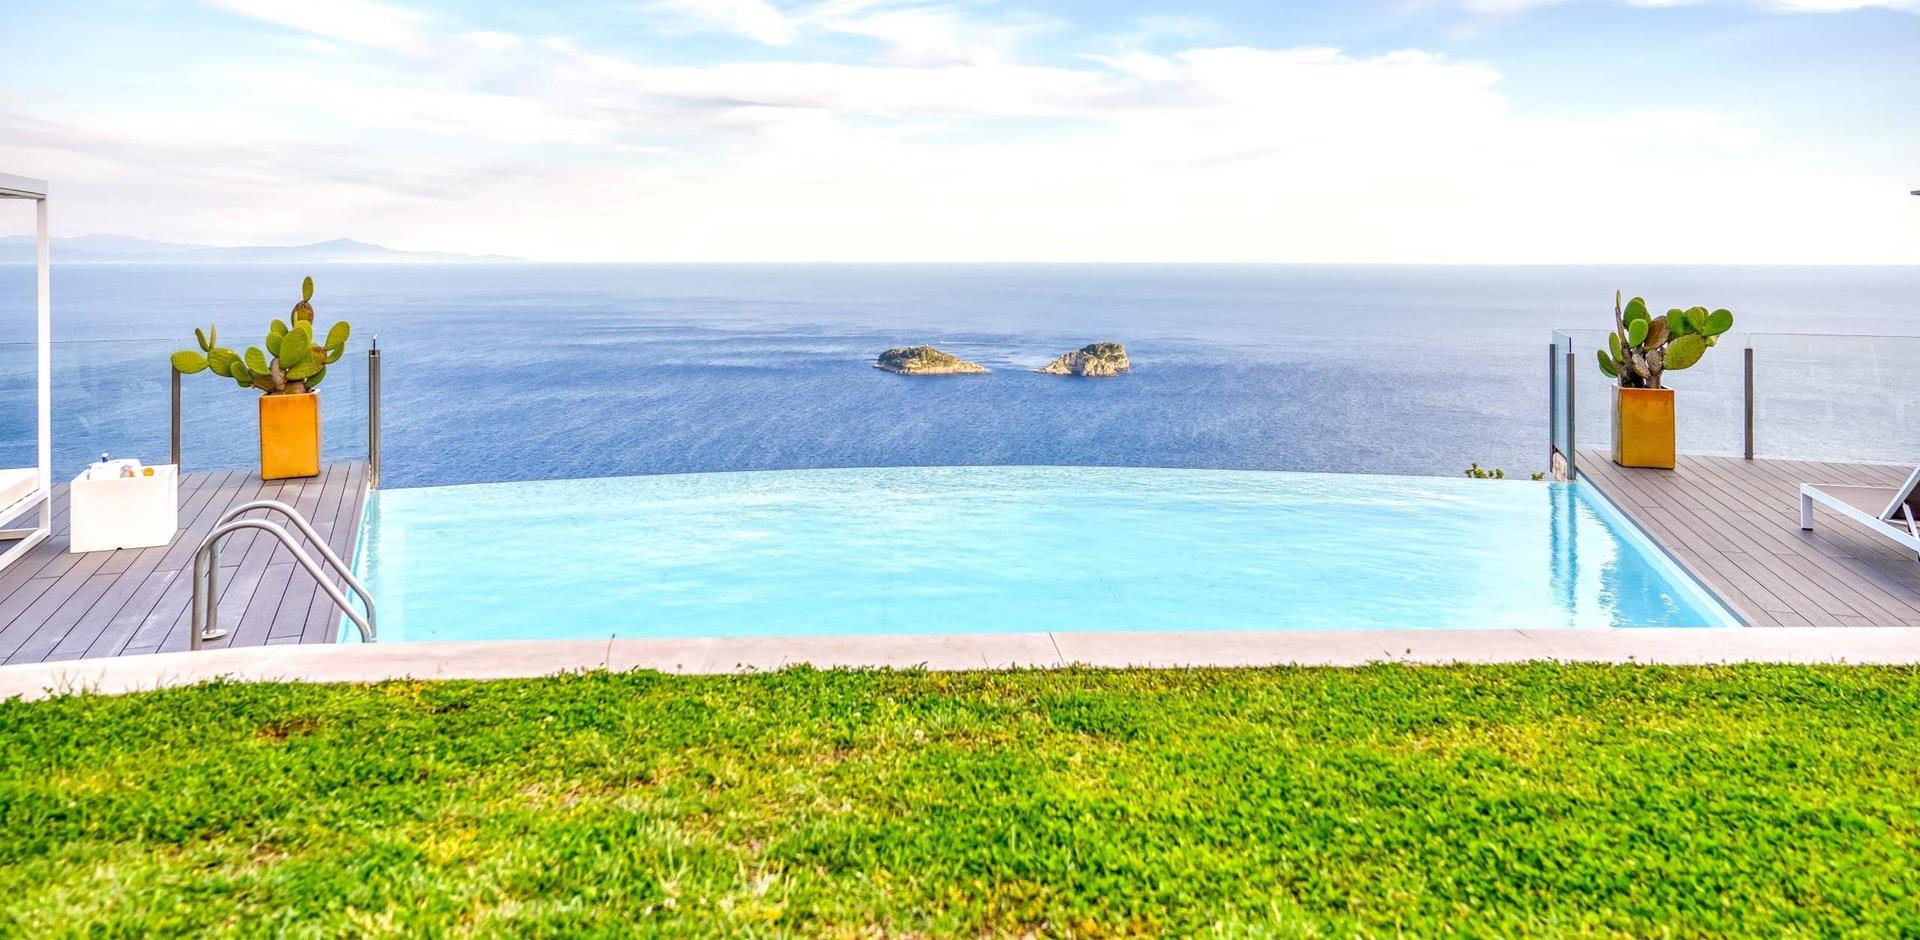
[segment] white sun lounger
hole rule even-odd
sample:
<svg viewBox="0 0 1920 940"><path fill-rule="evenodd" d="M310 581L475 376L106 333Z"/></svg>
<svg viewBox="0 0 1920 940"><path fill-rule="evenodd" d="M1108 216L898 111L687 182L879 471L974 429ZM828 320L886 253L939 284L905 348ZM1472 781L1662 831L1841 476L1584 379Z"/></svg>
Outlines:
<svg viewBox="0 0 1920 940"><path fill-rule="evenodd" d="M1896 488L1816 484L1803 484L1800 493L1801 529L1813 529L1813 504L1818 501L1876 533L1895 542L1920 555L1920 467L1916 467L1901 486Z"/></svg>

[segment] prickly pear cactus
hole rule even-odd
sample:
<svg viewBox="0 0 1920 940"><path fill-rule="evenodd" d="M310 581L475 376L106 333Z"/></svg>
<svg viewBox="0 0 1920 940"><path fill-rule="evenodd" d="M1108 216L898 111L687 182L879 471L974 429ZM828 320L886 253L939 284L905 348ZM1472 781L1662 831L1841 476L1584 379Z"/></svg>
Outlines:
<svg viewBox="0 0 1920 940"><path fill-rule="evenodd" d="M1659 318L1652 317L1644 300L1636 296L1622 305L1620 292L1615 293L1615 330L1609 336L1607 349L1597 351L1601 372L1626 388L1660 388L1664 371L1689 368L1698 362L1719 337L1732 329L1734 318L1730 311L1720 308L1709 313L1705 307L1673 308Z"/></svg>
<svg viewBox="0 0 1920 940"><path fill-rule="evenodd" d="M248 347L243 353L219 346L216 327L194 331L199 350L182 350L171 355L172 368L185 375L205 371L233 380L240 387L253 388L267 394L299 394L312 390L324 379L328 365L341 359L352 330L346 321L338 321L326 332L324 342L316 341L315 312L311 302L314 292L313 279L307 276L301 284L301 300L295 304L287 321L272 319L263 347Z"/></svg>

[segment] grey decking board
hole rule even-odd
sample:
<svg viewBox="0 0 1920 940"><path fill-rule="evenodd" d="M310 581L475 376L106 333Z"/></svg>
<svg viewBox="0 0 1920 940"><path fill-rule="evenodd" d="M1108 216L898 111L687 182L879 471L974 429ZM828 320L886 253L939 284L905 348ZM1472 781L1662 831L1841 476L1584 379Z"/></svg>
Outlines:
<svg viewBox="0 0 1920 940"><path fill-rule="evenodd" d="M10 594L4 601L0 601L0 630L16 622L54 583L56 579L32 579ZM0 664L7 661L4 656L0 656Z"/></svg>
<svg viewBox="0 0 1920 940"><path fill-rule="evenodd" d="M172 544L164 549L158 559L153 562L155 571L166 576L166 587L157 595L139 594L111 621L114 631L125 635L121 643L122 650L134 650L157 645L160 637L154 635L168 617L161 612L164 608L185 606L187 601L182 592L191 592L190 570L191 554L211 528L214 520L231 504L230 500L243 484L236 480L244 471L231 471L207 482L192 508L192 517Z"/></svg>
<svg viewBox="0 0 1920 940"><path fill-rule="evenodd" d="M1669 555L1695 580L1707 585L1741 621L1750 625L1774 625L1779 623L1775 611L1791 612L1791 608L1750 578L1741 575L1724 556L1709 544L1700 542L1697 534L1685 527L1669 527L1667 513L1653 511L1660 505L1648 495L1634 491L1631 487L1614 485L1608 495L1655 540L1667 548ZM1605 489L1590 466L1582 474ZM1602 464L1601 475L1617 472L1610 464ZM1731 576L1722 573L1722 569L1731 570Z"/></svg>
<svg viewBox="0 0 1920 940"><path fill-rule="evenodd" d="M286 620L303 616L306 608L301 598L313 590L313 579L299 569L291 553L275 541L268 569L285 569L272 606L261 606L262 614L258 621L250 624L247 636L236 635L232 642L237 645L264 645L273 635L288 632L280 626ZM307 519L323 539L329 539L332 522L320 510L344 484L345 467L330 464L324 471L318 486L304 489L292 504ZM320 555L301 532L289 529L297 545L320 562Z"/></svg>
<svg viewBox="0 0 1920 940"><path fill-rule="evenodd" d="M237 621L228 621L229 637L221 641L224 646L250 646L265 645L273 619L279 611L297 567L293 562L282 564L269 564L259 577L258 584Z"/></svg>
<svg viewBox="0 0 1920 940"><path fill-rule="evenodd" d="M1683 456L1674 471L1628 470L1612 465L1603 451L1583 451L1577 464L1583 477L1599 488L1689 571L1750 623L1798 626L1920 625L1920 564L1891 543L1863 531L1849 521L1821 509L1813 532L1802 532L1798 524L1798 487L1803 481L1896 486L1907 469L1887 465Z"/></svg>
<svg viewBox="0 0 1920 940"><path fill-rule="evenodd" d="M317 479L263 484L250 469L189 474L180 481L181 529L170 546L75 555L67 551L65 485L55 487L56 532L0 575L0 661L10 662L140 653L187 647L192 553L218 516L231 507L263 495L284 499L307 514L324 540L344 557L350 557L358 531L365 474L362 464L328 465ZM223 545L220 615L231 634L214 645L332 640L325 630L310 638L304 627L315 615L316 592L277 541L256 530L242 530ZM284 636L271 636L277 624Z"/></svg>
<svg viewBox="0 0 1920 940"><path fill-rule="evenodd" d="M35 662L43 660L74 632L85 616L98 600L112 588L118 576L111 573L96 572L79 582L72 593L45 620L9 658L14 661Z"/></svg>
<svg viewBox="0 0 1920 940"><path fill-rule="evenodd" d="M1914 592L1888 594L1903 610L1891 609L1897 615L1920 615L1920 565L1908 564L1898 551L1888 552L1888 543L1847 520L1822 508L1817 509L1815 531L1805 533L1798 528L1798 485L1806 476L1791 472L1795 468L1772 465L1757 468L1779 484L1761 498L1762 516L1784 521L1791 525L1770 525L1765 530L1799 555L1810 558L1816 553L1822 557L1857 561L1880 574L1876 584L1883 589L1891 585L1904 585ZM1905 469L1876 465L1855 465L1855 470L1865 476L1855 481L1865 485L1894 486L1904 477ZM1843 564L1838 567L1850 571L1861 570L1854 565Z"/></svg>
<svg viewBox="0 0 1920 940"><path fill-rule="evenodd" d="M354 564L354 545L360 520L357 504L364 490L364 464L337 466L338 478L314 508L314 526L348 565ZM332 642L336 637L330 632L319 629L309 630L308 624L330 612L337 618L337 609L312 579L306 578L289 585L288 595L275 619L271 633L271 637L297 637L302 642ZM327 578L335 585L344 588L344 581L330 570ZM342 521L342 513L353 507L351 522Z"/></svg>
<svg viewBox="0 0 1920 940"><path fill-rule="evenodd" d="M1869 608L1850 592L1837 592L1821 578L1809 578L1800 570L1784 562L1781 556L1757 539L1751 528L1741 520L1728 520L1712 509L1702 509L1697 517L1711 526L1721 538L1738 543L1731 549L1743 556L1746 568L1757 573L1764 572L1776 579L1773 583L1790 591L1826 615L1837 617L1863 616L1869 613Z"/></svg>
<svg viewBox="0 0 1920 940"><path fill-rule="evenodd" d="M238 629L260 592L269 594L260 603L277 606L286 589L285 583L274 584L264 577L273 559L292 560L278 540L260 529L242 529L230 535L231 543L223 543L222 576L216 617L228 634L207 644L211 647L224 647L242 642ZM303 491L324 487L329 468L323 467L321 476L312 480L252 481L257 488L242 487L229 505L234 506L258 499L274 499L300 509ZM182 609L157 647L162 651L189 649L190 606ZM295 539L300 538L297 529L276 514L270 516L263 509L246 512L242 518L264 518L282 526ZM266 638L263 629L253 643L241 645L257 645ZM266 619L256 619L255 624L264 625ZM271 613L262 613L259 618L269 618Z"/></svg>
<svg viewBox="0 0 1920 940"><path fill-rule="evenodd" d="M165 594L172 582L179 574L175 571L152 571L143 578L118 610L92 639L83 655L89 657L119 655L125 648L144 619ZM124 580L132 581L131 576L123 576Z"/></svg>
<svg viewBox="0 0 1920 940"><path fill-rule="evenodd" d="M232 471L212 493L189 530L174 540L158 567L175 572L168 589L143 619L129 639L128 650L152 651L160 646L177 623L183 623L188 616L192 589L192 556L219 516L233 506L245 501L258 489L258 480L245 471Z"/></svg>
<svg viewBox="0 0 1920 940"><path fill-rule="evenodd" d="M1721 504L1737 504L1743 496L1750 504L1738 511L1718 510L1717 515L1729 525L1760 541L1778 561L1807 579L1836 578L1849 592L1846 603L1861 617L1881 622L1897 622L1920 614L1920 607L1889 591L1879 580L1862 575L1851 562L1857 561L1851 552L1834 540L1823 538L1819 529L1810 534L1797 528L1797 487L1755 487L1731 468L1715 462L1708 469L1713 479L1729 487L1718 500ZM1790 513L1791 527L1779 524L1781 513Z"/></svg>
<svg viewBox="0 0 1920 940"><path fill-rule="evenodd" d="M1649 530L1690 573L1714 590L1745 621L1752 623L1799 617L1798 609L1813 606L1789 587L1761 580L1749 572L1749 556L1736 546L1716 541L1712 530L1694 524L1693 512L1680 506L1681 499L1670 491L1674 479L1668 474L1646 474L1640 481L1644 487L1631 486L1635 480L1624 471L1603 460L1587 467L1612 484L1609 493L1633 492L1638 496L1643 507L1636 521Z"/></svg>
<svg viewBox="0 0 1920 940"><path fill-rule="evenodd" d="M97 610L94 614L106 624L86 647L86 655L114 655L129 640L141 621L153 608L178 570L162 569L162 563L169 553L170 546L156 546L129 552L114 553L116 557L126 556L132 559L123 572L123 580L132 587L121 597L119 605ZM180 516L186 522L175 540L198 543L220 508L210 502L226 478L226 473L192 474L201 486L184 495ZM101 603L109 603L111 595Z"/></svg>
<svg viewBox="0 0 1920 940"><path fill-rule="evenodd" d="M76 556L78 561L57 577L43 579L51 582L45 591L12 622L0 627L0 657L11 662L14 656L41 627L46 624L87 581L103 561L102 552ZM50 538L44 545L53 542Z"/></svg>
<svg viewBox="0 0 1920 940"><path fill-rule="evenodd" d="M329 540L349 566L356 565L357 539L364 515L364 502L367 497L366 476L367 466L361 462L347 465L347 475L331 525ZM333 642L339 639L339 626L342 616L331 600L318 590L317 586L310 585L308 609L305 618L297 624L302 642ZM344 580L336 577L332 581L345 592Z"/></svg>
<svg viewBox="0 0 1920 940"><path fill-rule="evenodd" d="M0 574L0 601L3 601L27 582L40 576L41 571L53 561L56 553L39 551L57 539L63 547L67 544L57 524L66 499L66 486L57 484L52 498L55 511L55 523L54 534L41 542L40 546L18 559ZM17 527L27 527L37 524L37 508L22 518L30 521L9 524ZM0 545L11 546L11 541Z"/></svg>
<svg viewBox="0 0 1920 940"><path fill-rule="evenodd" d="M288 598L273 621L271 637L289 636L305 638L307 621L316 616L316 605L321 612L337 609L310 577L288 587ZM335 536L341 523L339 518L344 506L350 505L349 495L360 481L352 467L335 466L340 478L325 493L313 512L313 524L330 545L337 546L341 540ZM334 549L338 555L352 564L351 541L347 550ZM329 571L329 581L344 588L343 580ZM319 642L332 638L319 636L317 630L313 642ZM357 527L359 517L356 512L353 524ZM347 539L353 539L353 534L345 534Z"/></svg>
<svg viewBox="0 0 1920 940"><path fill-rule="evenodd" d="M283 499L312 524L324 539L331 526L330 520L324 519L318 510L328 489L340 486L344 479L344 468L337 465L328 465L318 480L312 484L303 486L289 499ZM292 526L288 526L289 533L293 536L295 544L310 555L319 555L305 535ZM287 548L276 541L273 546L272 564L294 563L293 555Z"/></svg>

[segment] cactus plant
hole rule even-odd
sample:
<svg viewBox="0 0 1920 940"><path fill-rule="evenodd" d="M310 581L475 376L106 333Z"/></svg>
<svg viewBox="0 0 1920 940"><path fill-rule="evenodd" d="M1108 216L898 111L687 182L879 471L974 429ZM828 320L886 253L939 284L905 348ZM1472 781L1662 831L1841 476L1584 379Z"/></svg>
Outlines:
<svg viewBox="0 0 1920 940"><path fill-rule="evenodd" d="M235 381L239 386L255 388L269 395L305 393L317 387L326 376L327 366L341 359L352 329L347 321L336 322L326 333L324 340L316 340L315 311L310 303L315 289L311 276L302 280L302 299L292 307L288 320L273 319L262 347L249 347L241 353L217 345L217 327L194 331L199 350L182 350L171 355L172 368L186 375L206 370Z"/></svg>
<svg viewBox="0 0 1920 940"><path fill-rule="evenodd" d="M1624 388L1662 388L1661 379L1664 371L1686 369L1697 363L1719 338L1733 327L1734 317L1730 311L1721 309L1710 312L1705 307L1673 308L1660 318L1652 317L1644 299L1635 296L1622 307L1620 292L1615 293L1615 329L1608 337L1608 348L1596 351L1601 371Z"/></svg>

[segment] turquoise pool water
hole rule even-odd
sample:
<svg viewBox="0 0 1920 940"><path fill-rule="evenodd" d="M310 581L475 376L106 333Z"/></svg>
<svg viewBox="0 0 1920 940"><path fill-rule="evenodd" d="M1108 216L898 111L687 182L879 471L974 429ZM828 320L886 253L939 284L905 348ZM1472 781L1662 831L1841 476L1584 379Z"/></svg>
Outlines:
<svg viewBox="0 0 1920 940"><path fill-rule="evenodd" d="M1289 630L1431 628L1581 628L1732 625L1735 620L1584 485L1340 474L1046 467L949 467L711 473L380 490L371 501L360 551L360 569L378 601L380 641L558 638L1121 630Z"/></svg>

